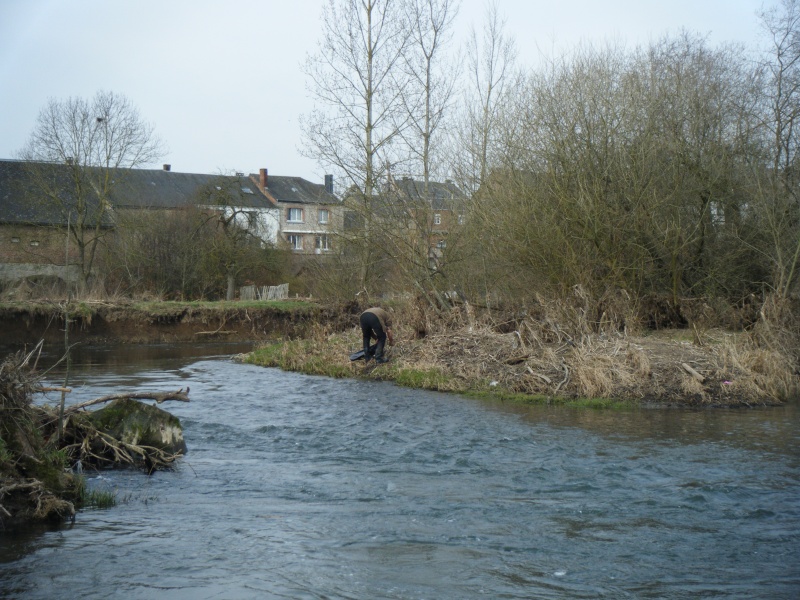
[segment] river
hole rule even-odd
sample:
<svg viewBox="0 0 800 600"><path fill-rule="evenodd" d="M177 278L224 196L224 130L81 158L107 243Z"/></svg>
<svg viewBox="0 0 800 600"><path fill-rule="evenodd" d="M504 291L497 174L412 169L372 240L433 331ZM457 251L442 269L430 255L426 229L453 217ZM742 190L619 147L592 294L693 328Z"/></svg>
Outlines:
<svg viewBox="0 0 800 600"><path fill-rule="evenodd" d="M161 405L181 419L189 451L176 470L149 476L128 470L88 474L90 487L117 492L116 507L80 511L73 523L42 530L0 534L0 598L250 599L689 598L800 598L800 410L796 407L745 410L650 410L604 411L507 404L402 388L390 384L307 376L232 362L233 347L129 347L85 350L75 357L70 403L128 390L175 390L189 385L191 402Z"/></svg>

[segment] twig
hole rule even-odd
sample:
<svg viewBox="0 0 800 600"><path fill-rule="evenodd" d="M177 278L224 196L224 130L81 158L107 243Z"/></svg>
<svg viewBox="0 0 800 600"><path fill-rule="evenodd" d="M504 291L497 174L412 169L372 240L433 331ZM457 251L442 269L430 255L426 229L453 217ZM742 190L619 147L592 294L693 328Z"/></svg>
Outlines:
<svg viewBox="0 0 800 600"><path fill-rule="evenodd" d="M553 393L557 393L562 386L566 383L567 383L570 377L570 374L569 369L566 364L562 362L562 368L563 366L565 372L565 376L563 380L557 385Z"/></svg>
<svg viewBox="0 0 800 600"><path fill-rule="evenodd" d="M503 363L510 365L515 365L523 362L527 360L530 355L525 355L517 356L506 359Z"/></svg>
<svg viewBox="0 0 800 600"><path fill-rule="evenodd" d="M547 383L547 384L551 384L552 380L548 377L542 374L536 372L529 366L526 367L526 368L528 372L532 375L541 379Z"/></svg>
<svg viewBox="0 0 800 600"><path fill-rule="evenodd" d="M89 406L114 400L127 398L134 399L145 399L154 400L159 404L168 400L173 400L185 402L190 402L188 395L189 389L187 386L185 393L182 389L175 392L145 392L126 394L115 394L106 396L71 406L65 409L65 415L72 413Z"/></svg>
<svg viewBox="0 0 800 600"><path fill-rule="evenodd" d="M58 386L56 387L42 387L36 388L31 391L34 393L57 392L71 393L73 389L64 387Z"/></svg>

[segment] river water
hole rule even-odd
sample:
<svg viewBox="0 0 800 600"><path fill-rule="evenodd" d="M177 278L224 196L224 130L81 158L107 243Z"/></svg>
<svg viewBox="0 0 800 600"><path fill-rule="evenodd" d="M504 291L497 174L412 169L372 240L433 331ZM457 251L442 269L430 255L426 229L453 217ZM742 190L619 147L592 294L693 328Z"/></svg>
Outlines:
<svg viewBox="0 0 800 600"><path fill-rule="evenodd" d="M798 407L727 411L644 410L605 411L511 405L396 387L390 384L314 377L239 364L227 356L238 349L209 347L103 347L77 355L70 403L128 390L173 390L190 385L191 402L161 405L181 419L189 452L175 471L146 475L125 470L89 474L89 485L118 493L116 507L81 511L74 523L42 531L0 532L0 598L250 599L676 598L800 598L800 419Z"/></svg>

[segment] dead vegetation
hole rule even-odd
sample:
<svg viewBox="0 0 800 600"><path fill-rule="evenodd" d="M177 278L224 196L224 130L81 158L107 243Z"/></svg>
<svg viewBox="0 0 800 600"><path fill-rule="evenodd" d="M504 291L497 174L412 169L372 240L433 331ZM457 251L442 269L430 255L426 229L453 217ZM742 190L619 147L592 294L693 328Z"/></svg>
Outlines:
<svg viewBox="0 0 800 600"><path fill-rule="evenodd" d="M110 401L123 402L120 396L108 396L70 407L64 411L63 424L59 435L59 414L57 409L33 404L33 396L44 391L37 369L40 345L29 353L20 352L6 357L0 364L0 530L23 522L61 520L73 516L84 500L85 487L80 473L84 470L114 467L133 467L151 471L169 468L182 453L159 445L148 444L116 435L97 416L101 411L84 412L87 406ZM181 390L176 392L133 394L142 399L189 401L187 393Z"/></svg>
<svg viewBox="0 0 800 600"><path fill-rule="evenodd" d="M427 322L427 335L401 343L394 354L398 365L405 367L420 365L438 368L478 388L486 380L499 390L538 396L576 398L611 398L653 404L719 406L779 404L800 392L797 346L800 330L788 307L783 307L782 321L776 318L777 308L766 302L758 323L749 329L735 333L692 323L683 329L645 330L628 298L622 295L594 302L577 286L571 302L546 301L538 297L534 305L513 312L479 311L465 303L455 308L441 323Z"/></svg>

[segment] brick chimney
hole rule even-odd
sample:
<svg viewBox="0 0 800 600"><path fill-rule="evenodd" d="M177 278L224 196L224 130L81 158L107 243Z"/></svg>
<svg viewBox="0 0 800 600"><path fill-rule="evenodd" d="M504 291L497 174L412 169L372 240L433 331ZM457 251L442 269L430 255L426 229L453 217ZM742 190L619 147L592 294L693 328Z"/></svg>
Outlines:
<svg viewBox="0 0 800 600"><path fill-rule="evenodd" d="M170 171L171 169L171 165L169 164L163 164L163 170L166 171Z"/></svg>
<svg viewBox="0 0 800 600"><path fill-rule="evenodd" d="M259 171L259 183L262 189L266 189L268 182L268 170L265 168L261 168Z"/></svg>

